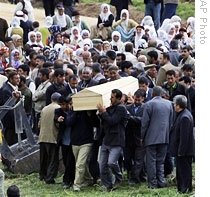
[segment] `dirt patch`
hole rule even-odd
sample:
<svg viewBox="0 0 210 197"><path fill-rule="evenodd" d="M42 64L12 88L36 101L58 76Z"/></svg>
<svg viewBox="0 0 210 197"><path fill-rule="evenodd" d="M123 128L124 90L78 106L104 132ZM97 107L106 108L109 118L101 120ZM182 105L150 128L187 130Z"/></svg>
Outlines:
<svg viewBox="0 0 210 197"><path fill-rule="evenodd" d="M83 16L94 17L98 17L98 16L100 13L100 9L101 3L94 3L96 4L88 3L79 3L81 4L76 4L75 7L80 13ZM134 6L129 5L129 10L130 18L134 20L139 23L141 22L141 21L144 16L144 10L143 12L139 11L136 11ZM115 17L116 15L115 7L111 6L111 10L114 15Z"/></svg>

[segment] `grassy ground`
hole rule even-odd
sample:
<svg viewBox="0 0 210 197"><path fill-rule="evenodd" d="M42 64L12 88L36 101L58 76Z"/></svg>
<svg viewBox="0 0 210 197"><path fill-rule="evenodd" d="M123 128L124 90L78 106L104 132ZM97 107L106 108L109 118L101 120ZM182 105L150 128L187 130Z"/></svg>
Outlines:
<svg viewBox="0 0 210 197"><path fill-rule="evenodd" d="M73 197L77 196L78 197L150 197L155 196L160 197L158 196L165 197L187 197L193 195L194 191L189 194L178 194L177 191L175 182L168 178L168 187L160 189L148 189L146 183L133 187L129 186L127 180L126 175L124 176L124 180L117 190L108 193L108 192L104 191L102 187L98 185L97 186L93 186L82 188L81 192L76 193L72 191L72 188L65 190L62 187L62 176L63 175L59 174L55 181L61 184L47 185L43 181L39 181L39 177L38 173L34 173L29 175L13 174L9 172L1 165L0 167L3 169L6 175L5 182L5 193L8 186L15 184L20 188L21 193L21 197L64 197L68 196ZM193 186L195 183L193 180ZM193 164L193 170L194 166ZM194 174L194 169L193 173Z"/></svg>

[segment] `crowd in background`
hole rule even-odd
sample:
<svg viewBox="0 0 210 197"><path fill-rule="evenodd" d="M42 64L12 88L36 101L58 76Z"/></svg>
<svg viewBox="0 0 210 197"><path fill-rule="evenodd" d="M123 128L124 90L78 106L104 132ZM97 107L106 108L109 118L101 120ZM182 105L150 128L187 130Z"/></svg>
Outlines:
<svg viewBox="0 0 210 197"><path fill-rule="evenodd" d="M122 5L111 0L110 4L116 7L116 16L111 12L109 4L102 3L98 14L97 23L90 26L80 18L80 13L74 7L74 1L61 1L54 4L50 1L43 1L46 16L44 26L40 26L34 15L33 8L29 0L18 0L10 25L4 18L0 18L0 105L4 105L11 96L19 97L24 96L24 106L27 117L35 135L39 136L40 150L40 180L48 184L54 184L58 172L59 162L59 149L61 148L64 167L63 183L65 188L73 187L73 191L80 191L82 187L101 182L107 191L112 191L122 182L124 170L126 171L130 185L134 185L147 181L150 188L167 187L166 178L171 175L176 167L177 188L181 194L192 190L192 164L195 160L194 153L195 99L195 17L189 17L186 24L182 24L182 19L175 13L179 1L161 1L151 0L145 1L145 16L140 22L129 18L128 1L122 1ZM102 105L97 106L98 110L78 111L73 110L72 96L85 88L111 82L127 76L132 76L138 79L139 88L134 95L126 95L115 87L110 94L111 106L106 109ZM15 125L14 114L11 110L2 120L4 128L4 135L9 146L17 143L17 136L15 132ZM26 137L23 133L22 138Z"/></svg>

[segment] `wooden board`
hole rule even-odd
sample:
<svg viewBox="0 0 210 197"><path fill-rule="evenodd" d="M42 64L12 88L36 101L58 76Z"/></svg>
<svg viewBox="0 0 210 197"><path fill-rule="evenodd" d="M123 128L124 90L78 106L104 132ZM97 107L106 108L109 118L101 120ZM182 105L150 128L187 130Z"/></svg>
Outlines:
<svg viewBox="0 0 210 197"><path fill-rule="evenodd" d="M114 89L118 89L122 91L122 93L126 94L131 93L132 96L139 87L138 83L138 79L131 76L128 77L124 77L120 79L91 87L83 89L83 90L72 96L73 102L73 107L75 111L88 110L95 110L98 103L99 103L106 107L110 106L110 102L111 92Z"/></svg>

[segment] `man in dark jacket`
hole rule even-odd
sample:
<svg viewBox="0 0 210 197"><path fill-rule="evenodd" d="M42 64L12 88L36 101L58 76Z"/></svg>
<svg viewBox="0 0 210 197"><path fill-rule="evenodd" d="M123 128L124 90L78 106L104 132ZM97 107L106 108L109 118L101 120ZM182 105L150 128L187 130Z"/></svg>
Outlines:
<svg viewBox="0 0 210 197"><path fill-rule="evenodd" d="M65 169L63 177L63 182L64 184L63 188L66 189L73 185L74 180L75 176L75 160L72 149L72 145L70 136L71 134L71 127L67 125L67 121L73 112L72 107L72 99L71 95L66 96L68 97L60 96L58 100L58 104L60 105L60 108L55 109L55 113L54 120L56 124L58 124L59 131L58 133L57 142L60 147L61 145L63 163L65 167Z"/></svg>
<svg viewBox="0 0 210 197"><path fill-rule="evenodd" d="M126 107L129 113L129 117L127 126L126 127L126 143L124 151L124 160L125 166L127 170L130 185L134 185L138 183L140 183L140 174L143 169L144 165L145 149L146 148L142 146L140 142L141 136L140 137L141 122L141 118L143 114L143 108L144 104L143 103L146 96L146 91L141 89L138 89L134 94L134 103L127 105Z"/></svg>
<svg viewBox="0 0 210 197"><path fill-rule="evenodd" d="M97 105L98 110L102 123L102 131L104 134L103 140L101 148L99 163L101 178L102 183L105 187L107 191L111 191L114 189L110 172L112 172L115 177L115 185L120 183L122 180L122 173L119 166L118 161L123 149L125 145L125 128L127 124L127 111L125 106L121 102L122 92L118 89L113 89L111 93L111 106L107 108L104 107L100 104Z"/></svg>
<svg viewBox="0 0 210 197"><path fill-rule="evenodd" d="M175 156L176 162L176 170L177 188L180 193L184 193L191 192L192 190L192 159L195 153L195 143L193 133L193 127L194 123L193 118L190 112L187 108L187 98L183 95L178 95L173 98L175 111L177 112L177 116L170 135L170 152L172 156Z"/></svg>

